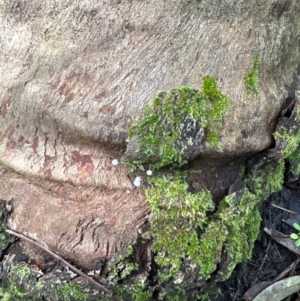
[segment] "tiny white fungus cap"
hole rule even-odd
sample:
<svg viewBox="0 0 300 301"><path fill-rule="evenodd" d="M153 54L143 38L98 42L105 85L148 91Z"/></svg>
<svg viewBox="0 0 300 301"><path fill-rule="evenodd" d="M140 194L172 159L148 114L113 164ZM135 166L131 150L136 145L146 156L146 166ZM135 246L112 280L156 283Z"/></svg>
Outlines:
<svg viewBox="0 0 300 301"><path fill-rule="evenodd" d="M134 185L137 187L139 187L141 184L141 182L139 181L134 181Z"/></svg>
<svg viewBox="0 0 300 301"><path fill-rule="evenodd" d="M136 177L133 184L137 187L139 187L141 183L141 178L140 177Z"/></svg>
<svg viewBox="0 0 300 301"><path fill-rule="evenodd" d="M151 170L147 170L146 174L149 176L153 175L152 174L152 171Z"/></svg>
<svg viewBox="0 0 300 301"><path fill-rule="evenodd" d="M117 166L119 163L120 162L116 159L113 159L112 161L112 165Z"/></svg>

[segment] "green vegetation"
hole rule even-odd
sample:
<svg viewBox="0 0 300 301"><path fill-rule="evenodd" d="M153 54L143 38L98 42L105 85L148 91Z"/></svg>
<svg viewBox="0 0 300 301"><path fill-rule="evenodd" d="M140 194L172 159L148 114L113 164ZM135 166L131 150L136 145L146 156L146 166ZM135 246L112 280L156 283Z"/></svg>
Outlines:
<svg viewBox="0 0 300 301"><path fill-rule="evenodd" d="M18 301L28 300L35 301L41 300L43 292L42 291L44 287L43 283L37 279L37 274L31 271L29 267L25 265L18 263L12 264L8 277L9 283L8 287L0 287L0 296L1 300ZM79 290L77 284L73 282L68 282L70 283L56 285L53 289L53 292L64 301L83 300L81 301L87 300L88 294Z"/></svg>
<svg viewBox="0 0 300 301"><path fill-rule="evenodd" d="M281 190L284 181L284 177L285 165L284 159L281 158L277 161L273 161L265 163L262 168L256 169L258 170L253 171L251 175L249 175L245 181L246 184L249 188L251 192L256 195L257 198L262 201L266 199L270 195L275 192Z"/></svg>
<svg viewBox="0 0 300 301"><path fill-rule="evenodd" d="M107 268L109 275L108 274L108 279L112 282L116 283L120 280L124 279L128 276L133 272L139 269L139 268L138 264L132 262L133 249L134 248L130 245L121 249L109 262Z"/></svg>
<svg viewBox="0 0 300 301"><path fill-rule="evenodd" d="M129 131L129 139L137 138L139 145L138 151L140 158L131 162L123 160L131 172L141 165L153 161L157 162L151 164L151 169L156 170L166 166L180 167L186 163L183 157L185 145L181 145L180 141L183 137L184 128L189 127L195 129L206 131L206 137L212 147L216 147L221 151L220 138L219 132L222 126L222 118L227 112L229 106L229 102L227 96L221 93L217 86L215 79L209 76L204 76L203 81L202 90L198 91L184 86L177 89L173 89L169 92L161 92L146 109L144 118L132 125Z"/></svg>
<svg viewBox="0 0 300 301"><path fill-rule="evenodd" d="M228 195L219 205L216 215L217 221L221 222L223 229L222 233L218 234L224 236L224 244L223 246L227 253L230 260L226 270L227 271L222 273L222 280L229 278L237 264L251 258L254 243L258 236L261 219L258 209L258 205L262 200L252 193L245 187L244 190L239 192Z"/></svg>
<svg viewBox="0 0 300 301"><path fill-rule="evenodd" d="M16 275L20 280L20 282L23 282L23 280L27 280L30 276L31 275L31 271L27 266L20 264L13 264L10 271L11 273Z"/></svg>
<svg viewBox="0 0 300 301"><path fill-rule="evenodd" d="M146 191L146 197L150 205L151 213L150 225L151 229L151 234L154 239L153 248L157 253L155 261L162 267L169 267L168 272L160 275L160 280L164 281L177 274L182 263L182 259L188 257L198 264L199 260L199 241L197 231L205 228L207 221L207 212L211 211L215 208L210 191L204 190L200 193L192 193L188 191L188 185L185 181L179 174L175 174L173 179L168 179L164 176L151 178L150 186Z"/></svg>
<svg viewBox="0 0 300 301"><path fill-rule="evenodd" d="M209 301L214 300L223 295L220 289L215 282L211 283L203 289L205 290L200 293L199 292L196 296L196 299L202 301Z"/></svg>
<svg viewBox="0 0 300 301"><path fill-rule="evenodd" d="M150 291L148 291L147 285L148 284L139 280L136 280L130 290L131 295L134 301L147 301L151 297L153 293Z"/></svg>
<svg viewBox="0 0 300 301"><path fill-rule="evenodd" d="M10 284L7 288L1 287L0 290L0 294L1 300L14 301L32 300L32 301L36 300L40 300L40 298L32 297L32 294L30 294L31 278L31 270L27 266L20 264L13 264L11 267L9 275L10 275L9 280ZM35 284L33 290L37 291L41 289L42 284L35 280L34 281ZM39 294L33 294L37 296Z"/></svg>
<svg viewBox="0 0 300 301"><path fill-rule="evenodd" d="M5 232L6 228L7 228L6 225L7 216L8 214L5 208L5 201L1 201L0 204L0 253L1 253L5 250L9 243L9 236L7 232Z"/></svg>
<svg viewBox="0 0 300 301"><path fill-rule="evenodd" d="M244 80L244 85L245 83L247 97L250 97L252 93L253 94L256 95L258 94L259 76L259 57L257 54L254 59L251 71L246 74L243 80Z"/></svg>
<svg viewBox="0 0 300 301"><path fill-rule="evenodd" d="M87 300L88 294L84 292L80 291L77 284L73 282L67 282L69 283L62 284L55 287L54 290L58 295L62 297L62 300L66 301L77 300L83 300L81 301Z"/></svg>
<svg viewBox="0 0 300 301"><path fill-rule="evenodd" d="M221 202L216 213L209 217L208 213L214 209L214 205L210 191L204 190L200 193L193 193L188 191L188 185L180 174L177 173L169 180L165 176L152 178L150 182L151 186L146 189L146 197L150 205L151 213L150 220L151 234L154 239L152 248L156 253L155 261L160 266L159 275L161 283L168 281L172 277L176 277L185 258L189 258L192 262L200 267L201 278L208 279L215 270L225 247L230 259L230 264L222 276L224 280L228 278L237 264L251 257L252 248L259 231L260 217L257 206L261 200L246 188L241 192L229 195Z"/></svg>
<svg viewBox="0 0 300 301"><path fill-rule="evenodd" d="M139 279L136 279L133 283L129 284L117 285L113 288L114 293L125 300L144 301L148 301L152 300L152 298L153 292L149 290L149 286L147 281L143 281ZM110 296L108 300L114 300Z"/></svg>
<svg viewBox="0 0 300 301"><path fill-rule="evenodd" d="M299 147L288 157L290 165L290 169L294 176L295 175L299 175L300 173L300 149Z"/></svg>
<svg viewBox="0 0 300 301"><path fill-rule="evenodd" d="M295 245L298 247L300 247L300 225L296 223L294 223L293 226L298 232L299 233L292 233L290 236L291 238L295 240Z"/></svg>
<svg viewBox="0 0 300 301"><path fill-rule="evenodd" d="M299 106L295 108L294 109L293 113L292 113L295 120L298 124L292 128L289 133L284 127L280 132L276 132L274 136L284 141L286 145L284 149L282 159L280 160L288 160L290 167L289 167L292 174L296 176L300 174L300 134L299 126L300 118L299 119L300 111Z"/></svg>

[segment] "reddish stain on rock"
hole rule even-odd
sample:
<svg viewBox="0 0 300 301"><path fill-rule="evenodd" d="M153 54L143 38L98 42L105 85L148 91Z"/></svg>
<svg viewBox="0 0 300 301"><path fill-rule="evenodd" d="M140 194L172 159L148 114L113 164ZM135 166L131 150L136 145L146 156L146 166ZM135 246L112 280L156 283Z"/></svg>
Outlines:
<svg viewBox="0 0 300 301"><path fill-rule="evenodd" d="M57 158L57 156L53 156L45 155L44 167L45 166L49 166L50 164L55 162Z"/></svg>
<svg viewBox="0 0 300 301"><path fill-rule="evenodd" d="M17 144L14 140L9 140L6 144L6 151L9 151L15 149Z"/></svg>
<svg viewBox="0 0 300 301"><path fill-rule="evenodd" d="M9 97L5 99L0 109L1 115L4 119L6 117L7 113L8 110L10 106L12 101L12 97Z"/></svg>
<svg viewBox="0 0 300 301"><path fill-rule="evenodd" d="M70 93L66 96L66 101L67 103L71 102L74 98L75 94L72 92Z"/></svg>
<svg viewBox="0 0 300 301"><path fill-rule="evenodd" d="M94 100L99 101L107 95L107 93L105 90L99 93L94 96Z"/></svg>
<svg viewBox="0 0 300 301"><path fill-rule="evenodd" d="M52 176L52 170L48 168L49 169L44 170L43 173L46 177L51 178Z"/></svg>
<svg viewBox="0 0 300 301"><path fill-rule="evenodd" d="M10 125L6 130L4 134L4 137L8 137L6 138L11 139L12 136L15 130L14 126L12 125Z"/></svg>
<svg viewBox="0 0 300 301"><path fill-rule="evenodd" d="M77 177L78 177L80 181L85 181L87 178L92 176L95 168L92 160L90 155L83 155L79 152L77 151L73 151L72 154L72 160L71 164L73 165L78 164L77 169L78 172Z"/></svg>
<svg viewBox="0 0 300 301"><path fill-rule="evenodd" d="M78 173L78 178L81 180L79 181L84 181L89 177L91 177L93 173L95 168L93 163L87 163L87 164L79 166L77 169Z"/></svg>
<svg viewBox="0 0 300 301"><path fill-rule="evenodd" d="M59 85L61 80L61 76L59 76L55 78L51 84L51 87L54 89L52 90L56 90L57 89Z"/></svg>
<svg viewBox="0 0 300 301"><path fill-rule="evenodd" d="M46 176L47 177L51 178L52 176L52 171L53 163L55 163L57 159L57 156L53 156L45 155L44 165L38 171L39 174L42 174Z"/></svg>
<svg viewBox="0 0 300 301"><path fill-rule="evenodd" d="M114 115L116 111L116 108L112 106L109 105L105 105L100 108L100 113L107 115Z"/></svg>
<svg viewBox="0 0 300 301"><path fill-rule="evenodd" d="M37 153L37 149L39 145L39 137L37 136L35 136L32 143L32 148L35 154Z"/></svg>
<svg viewBox="0 0 300 301"><path fill-rule="evenodd" d="M91 161L91 156L89 155L83 155L78 151L73 151L72 154L72 161L71 165L78 164L76 163L81 163L81 165L85 165L91 163L93 163L92 159Z"/></svg>
<svg viewBox="0 0 300 301"><path fill-rule="evenodd" d="M78 74L74 74L69 76L68 76L59 88L59 92L60 94L65 96L66 98L66 102L70 102L72 101L74 97L74 93L71 91L77 86L80 81L80 77Z"/></svg>
<svg viewBox="0 0 300 301"><path fill-rule="evenodd" d="M52 178L52 170L49 168L47 168L41 167L38 171L37 173L39 174L43 174L45 176L49 178Z"/></svg>
<svg viewBox="0 0 300 301"><path fill-rule="evenodd" d="M42 104L47 104L49 101L49 97L46 93L46 95L44 95L42 100Z"/></svg>

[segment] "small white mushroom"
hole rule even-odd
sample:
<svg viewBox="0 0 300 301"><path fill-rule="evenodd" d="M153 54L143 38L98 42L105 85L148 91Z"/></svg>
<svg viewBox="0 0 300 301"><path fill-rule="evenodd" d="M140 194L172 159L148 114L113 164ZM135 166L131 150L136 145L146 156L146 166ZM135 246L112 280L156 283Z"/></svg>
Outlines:
<svg viewBox="0 0 300 301"><path fill-rule="evenodd" d="M136 177L133 184L137 187L139 187L141 184L141 178L140 177Z"/></svg>
<svg viewBox="0 0 300 301"><path fill-rule="evenodd" d="M119 163L120 162L116 159L113 159L112 161L112 165L117 166Z"/></svg>
<svg viewBox="0 0 300 301"><path fill-rule="evenodd" d="M151 170L147 170L146 174L149 176L153 175L152 174L152 171Z"/></svg>

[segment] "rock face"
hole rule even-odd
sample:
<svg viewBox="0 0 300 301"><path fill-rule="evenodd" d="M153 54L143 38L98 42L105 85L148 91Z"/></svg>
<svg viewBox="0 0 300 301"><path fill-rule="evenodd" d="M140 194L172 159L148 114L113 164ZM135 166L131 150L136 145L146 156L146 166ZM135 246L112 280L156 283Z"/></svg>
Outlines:
<svg viewBox="0 0 300 301"><path fill-rule="evenodd" d="M214 176L218 174L221 187L227 166L238 158L242 160L270 146L277 116L284 99L293 92L293 75L299 63L300 26L298 1L221 1L171 0L135 1L129 0L37 1L3 0L0 5L1 32L0 115L0 141L1 185L0 198L13 201L13 211L9 223L10 227L48 245L53 250L87 268L94 268L98 261L108 259L122 246L135 242L138 228L143 225L148 209L142 188L136 189L133 184L133 177L129 177L123 165L113 166L111 161L122 156L129 126L141 117L144 108L160 90L167 90L185 85L198 89L203 76L208 74L216 78L220 89L228 96L232 106L228 115L224 118L221 142L224 150L222 155L207 146L202 156L191 163L198 168L203 168L202 177L194 180L195 189L206 181L212 188ZM259 54L259 95L247 98L243 78L251 70L254 57Z"/></svg>

